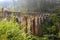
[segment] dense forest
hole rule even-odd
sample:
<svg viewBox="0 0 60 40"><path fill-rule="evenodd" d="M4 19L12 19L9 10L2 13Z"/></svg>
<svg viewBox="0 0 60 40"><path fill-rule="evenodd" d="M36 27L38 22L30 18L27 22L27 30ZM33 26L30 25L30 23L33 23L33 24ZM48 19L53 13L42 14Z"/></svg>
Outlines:
<svg viewBox="0 0 60 40"><path fill-rule="evenodd" d="M42 12L46 12L55 11L53 10L60 6L60 0L10 0L6 1L0 2L0 4L2 7L9 8L7 9L14 11L12 10L17 11L29 11Z"/></svg>
<svg viewBox="0 0 60 40"><path fill-rule="evenodd" d="M60 1L58 0L16 0L18 1L13 1L13 5L15 8L17 12L17 10L26 11L24 10L29 11L42 12L50 12L52 9L52 12L54 8L55 10L55 8L60 6ZM8 8L9 8L9 7L8 6ZM19 10L19 8L20 8L20 9Z"/></svg>

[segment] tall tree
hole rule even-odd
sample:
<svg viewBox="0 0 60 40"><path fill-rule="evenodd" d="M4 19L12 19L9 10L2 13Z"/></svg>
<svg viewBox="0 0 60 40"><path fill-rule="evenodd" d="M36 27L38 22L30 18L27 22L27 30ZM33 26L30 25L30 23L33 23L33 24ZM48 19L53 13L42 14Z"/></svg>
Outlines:
<svg viewBox="0 0 60 40"><path fill-rule="evenodd" d="M56 8L56 6L60 6L59 4L59 0L17 0L15 1L13 0L14 5L13 5L16 9L17 11L21 10L25 10L26 8L27 11L31 11L40 12L47 12L51 9Z"/></svg>

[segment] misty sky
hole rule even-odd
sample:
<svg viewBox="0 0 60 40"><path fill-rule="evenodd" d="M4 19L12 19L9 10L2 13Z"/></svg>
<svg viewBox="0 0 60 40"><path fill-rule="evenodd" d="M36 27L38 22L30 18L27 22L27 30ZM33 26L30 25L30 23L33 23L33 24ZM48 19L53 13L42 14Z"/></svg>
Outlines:
<svg viewBox="0 0 60 40"><path fill-rule="evenodd" d="M15 0L0 0L0 6L7 8L15 7L17 9L24 8L35 9L33 10L38 9L41 7L42 8L43 7L44 9L47 5L47 9L48 7L52 7L56 5L56 2L58 3L57 0L17 0L19 1ZM57 6L58 5L60 4L57 4Z"/></svg>
<svg viewBox="0 0 60 40"><path fill-rule="evenodd" d="M35 2L40 1L40 0L18 0L19 1L17 2L21 2L18 4L23 5L21 4L25 5L25 3L29 5L29 3L32 4ZM3 4L7 4L11 3L12 6L13 1L17 1L17 0L4 0L0 0L0 4L3 5ZM52 2L50 3L57 1L55 0L42 0L41 1L46 2L47 1ZM27 3L27 1L28 1L28 2ZM41 3L42 2L40 2L40 3Z"/></svg>

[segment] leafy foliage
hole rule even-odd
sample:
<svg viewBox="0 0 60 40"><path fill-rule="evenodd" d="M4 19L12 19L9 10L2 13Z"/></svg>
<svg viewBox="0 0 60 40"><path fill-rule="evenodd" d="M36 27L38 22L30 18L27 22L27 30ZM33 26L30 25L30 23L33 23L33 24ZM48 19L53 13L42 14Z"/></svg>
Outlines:
<svg viewBox="0 0 60 40"><path fill-rule="evenodd" d="M47 38L46 37L42 38L41 36L41 38L37 36L31 35L26 35L28 34L23 31L25 29L23 28L22 28L20 24L17 24L17 23L13 21L12 23L12 21L8 21L4 19L4 21L3 19L0 23L0 40L46 40Z"/></svg>
<svg viewBox="0 0 60 40"><path fill-rule="evenodd" d="M46 35L49 39L53 40L51 39L55 40L54 39L58 40L56 39L60 38L60 9L56 9L58 10L54 10L56 11L52 14L45 20L44 21L42 24L43 35ZM51 37L51 35L52 35L52 36ZM54 38L51 38L52 37Z"/></svg>

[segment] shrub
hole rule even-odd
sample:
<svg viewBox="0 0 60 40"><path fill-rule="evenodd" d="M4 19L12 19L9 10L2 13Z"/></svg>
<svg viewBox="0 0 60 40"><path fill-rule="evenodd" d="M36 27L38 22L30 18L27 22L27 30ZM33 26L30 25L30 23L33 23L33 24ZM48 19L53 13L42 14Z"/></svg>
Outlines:
<svg viewBox="0 0 60 40"><path fill-rule="evenodd" d="M15 22L9 21L11 22L5 21L7 20L2 20L0 23L0 40L40 40L40 37L39 37L32 35L26 35L28 34L23 31L24 28L22 29L20 24L18 24Z"/></svg>

